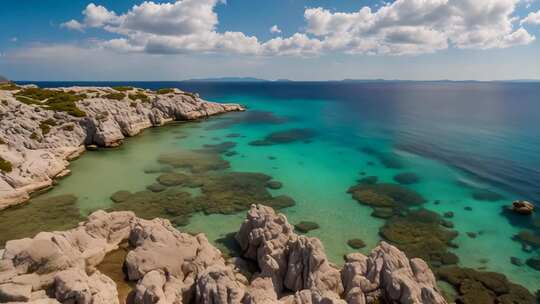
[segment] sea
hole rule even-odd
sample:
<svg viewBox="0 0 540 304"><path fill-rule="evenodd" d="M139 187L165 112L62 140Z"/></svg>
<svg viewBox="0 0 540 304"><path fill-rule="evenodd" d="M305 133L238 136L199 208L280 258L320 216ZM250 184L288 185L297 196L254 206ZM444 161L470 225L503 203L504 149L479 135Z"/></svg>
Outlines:
<svg viewBox="0 0 540 304"><path fill-rule="evenodd" d="M117 190L144 191L161 174L148 169L160 166L159 156L177 151L199 151L206 146L233 142L221 156L230 166L224 171L262 173L283 184L281 188L268 190L273 196L286 195L294 199L295 205L281 210L293 225L304 221L315 222L320 227L306 233L321 240L331 261L342 265L344 255L357 250L367 253L382 240L381 230L390 220L372 216L373 208L354 199L347 189L362 182L365 177L377 177L377 183L398 185L422 196L426 202L416 207L435 212L448 222L458 234L449 250L458 257L460 266L503 273L511 280L533 291L540 289L540 271L525 264L528 259L540 258L540 244L534 244L540 237L540 218L538 211L532 216L517 215L507 210L514 200L528 200L540 208L540 83L482 82L359 82L355 81L313 82L194 82L31 82L41 87L94 86L130 86L152 89L172 87L199 94L204 99L223 103L234 102L247 106L247 112L226 114L195 122L170 124L164 127L147 129L140 135L126 139L122 147L88 152L71 164L71 175L59 181L56 187L36 198L48 198L66 194L77 195L77 207L82 217L98 209L107 209L114 205L110 198ZM223 239L237 231L245 216L245 210L231 214L196 212L177 229L190 232L204 232L213 243L223 247ZM18 229L18 236L30 236L38 231L11 226L2 229ZM350 239L361 239L367 246L354 250L347 244ZM44 220L39 229L52 230L58 228ZM524 233L532 239L526 244L515 236ZM400 174L413 179L398 182ZM36 208L32 201L23 208ZM0 213L9 215L10 209Z"/></svg>

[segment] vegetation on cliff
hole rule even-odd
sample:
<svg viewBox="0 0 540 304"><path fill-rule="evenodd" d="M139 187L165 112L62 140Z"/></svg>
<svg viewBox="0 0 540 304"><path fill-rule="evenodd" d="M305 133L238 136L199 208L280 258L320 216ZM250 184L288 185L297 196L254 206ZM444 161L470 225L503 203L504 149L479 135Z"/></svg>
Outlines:
<svg viewBox="0 0 540 304"><path fill-rule="evenodd" d="M31 105L38 105L43 108L55 111L65 112L72 116L78 117L82 117L86 116L86 113L77 107L76 102L87 98L86 94L79 94L69 91L70 92L37 88L26 88L14 94L16 99L21 102Z"/></svg>
<svg viewBox="0 0 540 304"><path fill-rule="evenodd" d="M0 171L5 172L11 172L13 168L11 163L0 156Z"/></svg>

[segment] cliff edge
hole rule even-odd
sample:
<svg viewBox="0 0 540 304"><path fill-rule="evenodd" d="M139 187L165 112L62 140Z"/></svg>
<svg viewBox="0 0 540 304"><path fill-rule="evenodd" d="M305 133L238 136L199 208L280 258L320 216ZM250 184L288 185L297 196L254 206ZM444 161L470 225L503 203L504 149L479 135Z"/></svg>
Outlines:
<svg viewBox="0 0 540 304"><path fill-rule="evenodd" d="M174 120L193 120L231 111L243 111L239 104L221 104L203 100L196 94L189 93L176 89L164 89L153 91L127 87L108 88L104 87L75 87L51 89L40 89L33 85L19 86L12 83L0 84L0 210L28 199L30 193L51 186L54 178L68 174L69 161L84 152L86 148L95 146L112 147L119 145L125 137L133 136L150 127L159 126Z"/></svg>

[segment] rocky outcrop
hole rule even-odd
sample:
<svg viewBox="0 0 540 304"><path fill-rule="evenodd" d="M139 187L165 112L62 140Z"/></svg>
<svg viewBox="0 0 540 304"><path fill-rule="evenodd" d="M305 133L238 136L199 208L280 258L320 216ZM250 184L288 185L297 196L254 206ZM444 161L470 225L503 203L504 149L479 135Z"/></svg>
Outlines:
<svg viewBox="0 0 540 304"><path fill-rule="evenodd" d="M295 234L284 215L275 213L273 209L258 205L251 208L236 237L245 257L256 260L261 270L247 292L250 303L265 303L266 299L276 298L285 303L347 303L351 304L369 303L381 298L390 302L405 303L446 303L436 286L435 277L425 262L420 259L409 259L395 247L383 242L367 256L357 253L348 255L345 266L341 270L330 264L324 252L324 248L318 239ZM296 292L291 296L282 297L284 289Z"/></svg>
<svg viewBox="0 0 540 304"><path fill-rule="evenodd" d="M68 174L69 161L84 152L86 146L94 146L111 147L119 145L125 137L134 136L146 128L162 125L172 120L192 120L230 111L239 111L244 109L239 105L214 103L203 100L196 95L175 89L162 94L147 90L127 88L128 91L120 92L112 88L90 87L77 87L63 88L24 93L28 87L9 86L9 90L0 88L0 210L28 199L31 192L51 186L54 178ZM47 97L59 92L65 95L53 97ZM70 100L66 106L63 100Z"/></svg>
<svg viewBox="0 0 540 304"><path fill-rule="evenodd" d="M518 214L527 215L531 215L534 211L534 204L530 202L521 200L517 200L512 203L512 211Z"/></svg>
<svg viewBox="0 0 540 304"><path fill-rule="evenodd" d="M265 303L300 304L314 303L355 304L385 301L392 303L446 303L436 286L434 276L425 262L419 259L409 259L395 247L383 242L367 256L357 253L348 255L345 266L341 269L329 263L321 243L318 239L295 234L284 215L275 213L272 208L253 204L236 237L244 257L225 261L220 251L211 245L203 234L191 235L179 232L165 219L146 220L138 218L131 212L95 212L75 229L62 232L41 232L33 238L9 241L1 254L0 265L0 303L12 302L31 303L75 303L92 304L119 303L116 283L96 269L107 253L117 249L119 245L128 242L130 250L125 259L124 268L127 279L136 283L127 300L128 304L179 303L247 304ZM247 260L253 260L259 268L249 282L242 268L248 264Z"/></svg>

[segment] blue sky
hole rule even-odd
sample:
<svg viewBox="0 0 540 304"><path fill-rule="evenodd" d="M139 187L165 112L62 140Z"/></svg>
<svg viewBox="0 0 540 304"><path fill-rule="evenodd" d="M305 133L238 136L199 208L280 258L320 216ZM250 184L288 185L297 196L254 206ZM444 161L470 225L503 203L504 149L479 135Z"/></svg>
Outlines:
<svg viewBox="0 0 540 304"><path fill-rule="evenodd" d="M16 80L180 80L190 78L230 76L250 76L270 79L319 80L351 78L422 79L540 79L540 0L399 0L391 2L352 0L227 0L193 0L145 2L141 1L23 0L4 0L0 16L0 73Z"/></svg>

